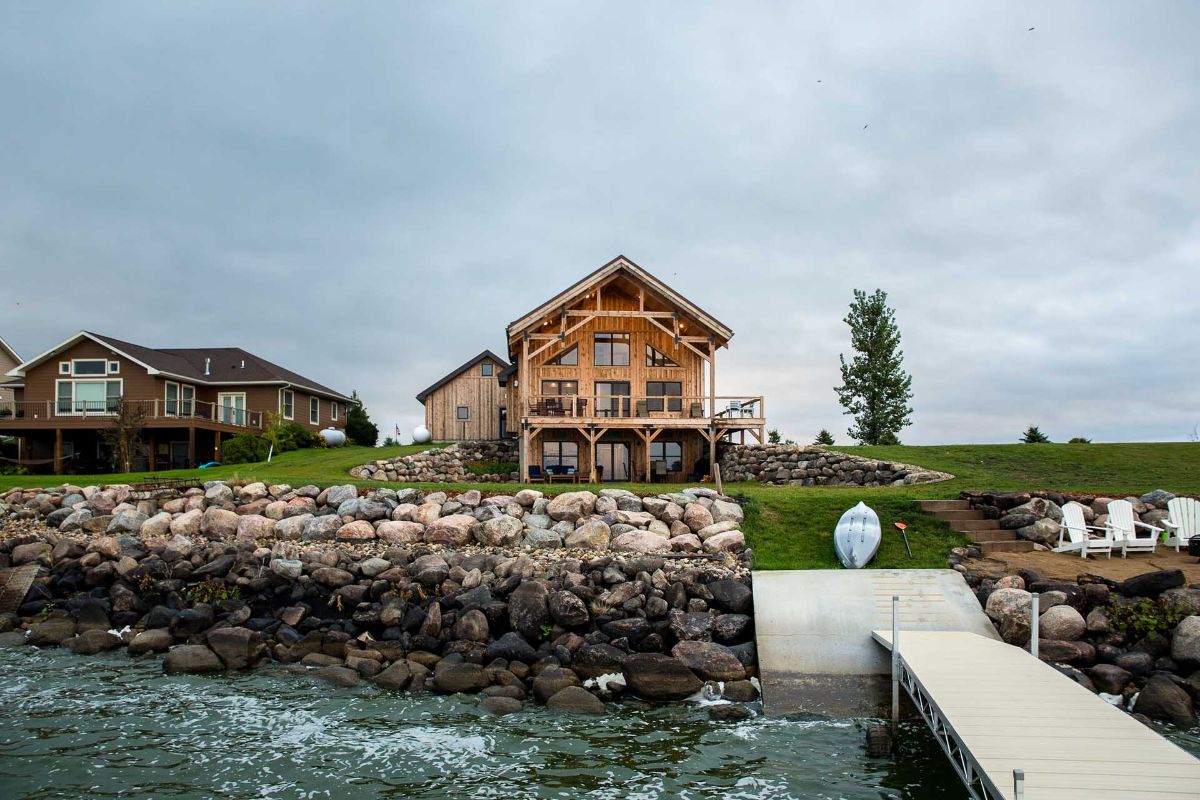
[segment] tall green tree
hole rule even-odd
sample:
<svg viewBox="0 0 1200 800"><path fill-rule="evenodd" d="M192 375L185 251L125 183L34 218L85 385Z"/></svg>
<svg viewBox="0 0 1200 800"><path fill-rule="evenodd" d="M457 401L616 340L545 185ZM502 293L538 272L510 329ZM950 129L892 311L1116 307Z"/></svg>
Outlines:
<svg viewBox="0 0 1200 800"><path fill-rule="evenodd" d="M374 447L378 440L378 428L370 419L364 406L358 396L356 391L352 391L352 402L346 413L345 433L352 444Z"/></svg>
<svg viewBox="0 0 1200 800"><path fill-rule="evenodd" d="M824 446L831 446L835 444L833 435L826 429L821 429L815 439L813 444Z"/></svg>
<svg viewBox="0 0 1200 800"><path fill-rule="evenodd" d="M854 418L854 426L848 429L849 436L865 445L899 444L898 432L910 423L911 376L902 369L903 353L900 349L900 333L895 321L894 310L887 306L887 293L878 289L871 296L861 290L854 290L854 299L844 321L851 329L851 345L856 353L849 363L840 355L842 385L835 388L841 404Z"/></svg>
<svg viewBox="0 0 1200 800"><path fill-rule="evenodd" d="M1048 443L1052 440L1042 432L1038 426L1032 425L1024 432L1021 443Z"/></svg>

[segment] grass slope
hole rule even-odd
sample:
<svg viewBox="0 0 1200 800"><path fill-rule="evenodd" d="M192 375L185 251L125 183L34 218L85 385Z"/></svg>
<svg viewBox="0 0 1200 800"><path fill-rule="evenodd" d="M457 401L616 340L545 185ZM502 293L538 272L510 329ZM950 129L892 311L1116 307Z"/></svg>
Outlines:
<svg viewBox="0 0 1200 800"><path fill-rule="evenodd" d="M766 487L756 484L728 484L725 491L747 499L746 533L759 569L836 568L831 532L842 512L862 499L877 511L884 529L884 541L873 567L942 567L947 550L966 541L941 522L919 511L913 500L929 498L954 498L963 490L1024 490L1047 489L1096 492L1114 495L1139 494L1158 487L1181 493L1200 494L1200 443L1165 443L1157 444L896 446L892 447L837 447L840 451L923 466L957 475L953 481L920 486L873 489L833 487ZM156 473L161 476L192 477L202 480L242 478L295 485L355 482L361 485L389 485L349 480L348 469L367 461L409 454L426 446L381 448L350 447L285 453L268 464L247 464L204 470L190 470ZM64 479L47 476L0 476L0 491L15 486L51 485ZM135 482L147 477L143 474L65 477L74 484ZM516 484L457 484L456 490L516 491ZM908 557L893 523L906 522L914 558ZM555 493L584 488L569 484L537 485L542 492ZM648 487L634 484L605 484L644 493ZM683 487L655 485L656 492ZM423 488L447 488L440 484L417 484Z"/></svg>

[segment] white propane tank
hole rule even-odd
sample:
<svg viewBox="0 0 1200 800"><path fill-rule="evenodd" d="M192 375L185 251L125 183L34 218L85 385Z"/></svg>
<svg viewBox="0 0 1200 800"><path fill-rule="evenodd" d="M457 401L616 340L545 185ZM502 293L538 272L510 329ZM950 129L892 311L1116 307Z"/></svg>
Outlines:
<svg viewBox="0 0 1200 800"><path fill-rule="evenodd" d="M415 444L424 444L432 441L432 437L430 432L424 425L420 425L413 429L413 439Z"/></svg>
<svg viewBox="0 0 1200 800"><path fill-rule="evenodd" d="M326 428L318 433L324 440L328 447L339 447L345 444L346 438L344 431L333 428Z"/></svg>

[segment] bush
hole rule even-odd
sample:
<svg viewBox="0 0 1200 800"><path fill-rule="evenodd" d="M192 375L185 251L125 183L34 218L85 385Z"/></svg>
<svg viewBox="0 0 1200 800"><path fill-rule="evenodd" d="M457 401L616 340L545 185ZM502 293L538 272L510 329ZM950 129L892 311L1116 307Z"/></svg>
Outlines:
<svg viewBox="0 0 1200 800"><path fill-rule="evenodd" d="M1112 628L1135 638L1150 636L1165 636L1180 622L1192 613L1190 607L1182 603L1159 599L1142 598L1136 601L1127 603L1115 602L1109 605L1105 612Z"/></svg>
<svg viewBox="0 0 1200 800"><path fill-rule="evenodd" d="M467 471L474 475L506 475L518 471L519 467L518 463L514 462L503 462L493 461L491 462L471 462L466 465Z"/></svg>
<svg viewBox="0 0 1200 800"><path fill-rule="evenodd" d="M275 443L277 452L286 452L299 449L311 448L320 445L323 441L318 435L313 433L303 426L295 422L287 422L281 426L276 433Z"/></svg>
<svg viewBox="0 0 1200 800"><path fill-rule="evenodd" d="M1038 426L1031 425L1022 436L1021 443L1031 444L1034 443L1050 443L1051 440L1042 432Z"/></svg>
<svg viewBox="0 0 1200 800"><path fill-rule="evenodd" d="M1082 437L1074 437L1068 440L1068 444L1091 444L1092 440L1088 438Z"/></svg>
<svg viewBox="0 0 1200 800"><path fill-rule="evenodd" d="M221 449L221 459L224 464L258 463L266 460L270 445L268 441L261 437L246 433L236 435L223 443Z"/></svg>

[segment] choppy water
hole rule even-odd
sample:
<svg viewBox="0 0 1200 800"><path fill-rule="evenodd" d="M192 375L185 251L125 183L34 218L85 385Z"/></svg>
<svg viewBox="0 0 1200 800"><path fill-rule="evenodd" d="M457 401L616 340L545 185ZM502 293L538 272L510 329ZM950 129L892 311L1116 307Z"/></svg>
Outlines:
<svg viewBox="0 0 1200 800"><path fill-rule="evenodd" d="M387 693L366 685L345 690L284 674L257 673L218 677L164 676L159 659L131 660L124 655L80 657L58 650L0 648L0 798L344 798L594 798L601 800L628 798L790 798L844 800L860 798L960 799L965 796L923 725L908 725L902 735L902 754L892 761L866 758L864 721L760 718L734 724L710 722L702 707L615 705L606 717L558 717L535 707L500 719L479 714L473 698ZM1200 739L1184 736L1188 748L1200 753Z"/></svg>

